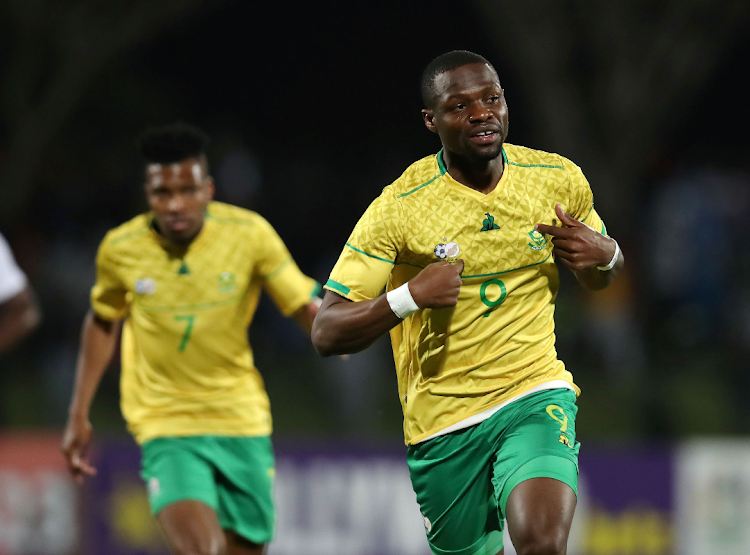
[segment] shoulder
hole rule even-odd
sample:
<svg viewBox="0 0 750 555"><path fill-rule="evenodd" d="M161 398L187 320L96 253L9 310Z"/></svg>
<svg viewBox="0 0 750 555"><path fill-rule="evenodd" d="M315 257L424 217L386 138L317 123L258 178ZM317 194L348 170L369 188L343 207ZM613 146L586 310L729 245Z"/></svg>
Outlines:
<svg viewBox="0 0 750 555"><path fill-rule="evenodd" d="M444 174L445 170L439 162L437 154L432 154L421 159L413 163L404 171L402 175L384 189L383 194L393 197L395 199L402 199L428 186Z"/></svg>
<svg viewBox="0 0 750 555"><path fill-rule="evenodd" d="M207 218L221 225L234 226L253 226L259 223L265 223L266 221L261 215L256 212L236 206L219 202L211 202L207 209Z"/></svg>
<svg viewBox="0 0 750 555"><path fill-rule="evenodd" d="M128 248L142 240L147 234L149 230L151 222L151 217L148 213L144 213L108 231L101 243L101 248L109 250L114 249Z"/></svg>
<svg viewBox="0 0 750 555"><path fill-rule="evenodd" d="M556 170L568 173L573 173L581 170L572 161L558 154L511 144L505 144L503 147L503 153L506 161L509 165L522 168Z"/></svg>

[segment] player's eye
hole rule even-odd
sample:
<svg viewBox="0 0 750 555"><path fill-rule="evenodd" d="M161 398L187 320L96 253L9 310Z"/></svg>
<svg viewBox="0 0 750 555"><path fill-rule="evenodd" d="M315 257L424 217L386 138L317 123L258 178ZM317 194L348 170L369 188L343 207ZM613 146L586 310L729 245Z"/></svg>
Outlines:
<svg viewBox="0 0 750 555"><path fill-rule="evenodd" d="M466 106L464 104L460 103L459 103L455 105L453 109L459 111L465 109Z"/></svg>
<svg viewBox="0 0 750 555"><path fill-rule="evenodd" d="M488 100L492 103L496 103L499 102L500 98L500 96L498 95L491 95Z"/></svg>

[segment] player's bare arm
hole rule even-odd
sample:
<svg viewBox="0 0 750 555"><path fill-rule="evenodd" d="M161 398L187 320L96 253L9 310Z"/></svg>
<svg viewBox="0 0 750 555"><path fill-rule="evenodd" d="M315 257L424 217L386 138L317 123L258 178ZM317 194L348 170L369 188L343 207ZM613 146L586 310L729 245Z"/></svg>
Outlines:
<svg viewBox="0 0 750 555"><path fill-rule="evenodd" d="M23 290L0 305L0 353L5 351L24 337L37 327L41 319L41 313L33 291L28 285Z"/></svg>
<svg viewBox="0 0 750 555"><path fill-rule="evenodd" d="M292 317L300 328L306 333L310 335L312 331L314 321L321 305L322 300L318 297L314 297L311 302L303 306L292 314Z"/></svg>
<svg viewBox="0 0 750 555"><path fill-rule="evenodd" d="M394 313L385 294L371 300L354 302L328 290L314 322L312 332L312 342L319 354L323 356L360 352L389 330L400 323L402 319ZM464 264L461 259L453 263L442 261L428 265L408 283L408 290L413 300L419 308L448 308L457 304Z"/></svg>
<svg viewBox="0 0 750 555"><path fill-rule="evenodd" d="M88 463L88 450L92 432L92 428L89 418L89 410L98 386L114 352L121 325L121 321L106 321L90 310L84 320L73 394L69 411L69 418L65 429L61 448L66 458L69 470L77 483L81 484L85 476L93 476L97 471Z"/></svg>
<svg viewBox="0 0 750 555"><path fill-rule="evenodd" d="M555 209L556 213L562 224L560 227L542 224L536 224L535 229L540 232L551 236L555 255L560 262L572 271L581 285L591 290L601 290L610 285L624 265L624 256L619 249L615 240L600 233L565 213L559 203ZM608 270L598 269L610 264L617 252L617 258L613 267Z"/></svg>

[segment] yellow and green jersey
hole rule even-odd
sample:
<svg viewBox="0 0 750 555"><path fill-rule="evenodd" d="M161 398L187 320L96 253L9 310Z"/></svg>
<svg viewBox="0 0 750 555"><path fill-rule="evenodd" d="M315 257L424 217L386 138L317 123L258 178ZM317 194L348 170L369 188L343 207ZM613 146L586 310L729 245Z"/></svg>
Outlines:
<svg viewBox="0 0 750 555"><path fill-rule="evenodd" d="M605 226L593 208L593 194L580 168L561 156L507 144L503 152L505 167L501 180L491 193L484 195L457 182L448 174L440 152L414 163L371 204L354 229L325 287L353 301L372 299L409 281L428 265L441 259L462 258L465 264L457 307L420 310L390 330L403 412L406 444L413 444L547 382L565 383L580 393L556 353L553 314L559 280L549 237L533 230L536 223L559 225L554 209L558 202L567 213L604 234Z"/></svg>
<svg viewBox="0 0 750 555"><path fill-rule="evenodd" d="M206 435L259 436L270 434L272 429L269 401L260 375L254 366L247 330L256 309L261 290L265 289L283 313L289 315L308 303L320 286L299 270L281 239L267 221L256 213L213 201L209 206L203 229L188 247L178 247L165 240L152 226L153 216L146 213L108 232L100 246L97 258L97 280L91 295L93 310L106 320L125 319L122 344L121 407L129 428L140 444L157 437Z"/></svg>

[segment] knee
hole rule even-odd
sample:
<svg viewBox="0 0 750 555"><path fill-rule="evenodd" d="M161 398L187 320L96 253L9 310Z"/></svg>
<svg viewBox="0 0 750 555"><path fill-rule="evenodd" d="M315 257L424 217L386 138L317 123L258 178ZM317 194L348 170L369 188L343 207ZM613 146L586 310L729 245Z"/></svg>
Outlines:
<svg viewBox="0 0 750 555"><path fill-rule="evenodd" d="M227 555L227 542L223 535L218 535L213 537L197 538L195 540L183 542L178 545L173 545L172 555Z"/></svg>
<svg viewBox="0 0 750 555"><path fill-rule="evenodd" d="M527 540L522 542L516 547L518 555L565 555L567 550L567 534L552 534L540 535L528 538Z"/></svg>

